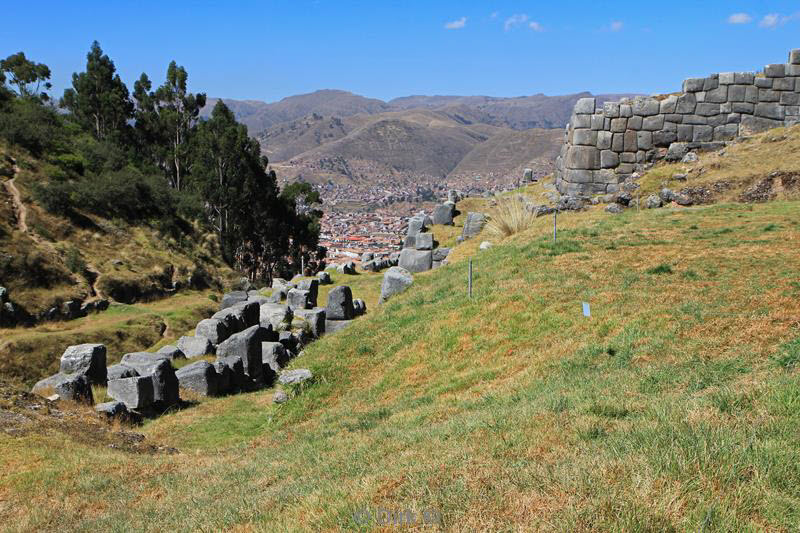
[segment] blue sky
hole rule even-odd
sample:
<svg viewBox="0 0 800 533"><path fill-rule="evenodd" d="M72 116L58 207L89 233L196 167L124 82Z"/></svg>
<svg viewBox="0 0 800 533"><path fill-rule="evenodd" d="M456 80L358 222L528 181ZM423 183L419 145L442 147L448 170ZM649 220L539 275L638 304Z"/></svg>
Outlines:
<svg viewBox="0 0 800 533"><path fill-rule="evenodd" d="M0 57L22 50L31 58L51 66L56 97L70 84L71 72L84 69L85 55L92 40L97 39L130 87L143 70L158 84L163 80L168 62L174 59L188 70L191 89L215 96L273 101L289 95L333 87L381 99L413 94L481 94L499 96L572 93L581 91L654 93L677 90L682 78L720 71L759 69L766 63L784 62L790 48L800 48L800 2L674 0L669 3L536 1L385 1L315 0L267 1L119 1L45 1L5 2L0 37Z"/></svg>

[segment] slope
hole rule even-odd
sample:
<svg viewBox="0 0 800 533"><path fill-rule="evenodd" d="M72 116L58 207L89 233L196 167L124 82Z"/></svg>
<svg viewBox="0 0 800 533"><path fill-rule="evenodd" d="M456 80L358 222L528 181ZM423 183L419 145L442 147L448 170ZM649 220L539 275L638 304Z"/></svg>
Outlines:
<svg viewBox="0 0 800 533"><path fill-rule="evenodd" d="M450 265L415 277L414 286L343 331L311 345L293 366L311 368L317 381L281 406L271 404L271 390L206 401L147 423L141 430L151 442L181 450L176 455L144 455L68 439L31 428L13 435L0 433L0 458L8 466L0 475L0 517L14 529L130 529L357 530L381 525L357 523L364 511L432 509L441 516L442 529L460 531L535 530L791 530L800 519L800 454L797 363L800 359L800 303L797 201L753 205L723 204L691 209L631 210L613 217L598 208L559 216L559 241L552 243L552 220L539 218L532 229L478 253L479 237L458 247ZM473 259L476 292L470 301L464 291L468 257ZM357 283L378 285L381 276L361 274ZM487 209L479 200L468 200L461 211ZM581 301L590 302L592 317L581 316Z"/></svg>

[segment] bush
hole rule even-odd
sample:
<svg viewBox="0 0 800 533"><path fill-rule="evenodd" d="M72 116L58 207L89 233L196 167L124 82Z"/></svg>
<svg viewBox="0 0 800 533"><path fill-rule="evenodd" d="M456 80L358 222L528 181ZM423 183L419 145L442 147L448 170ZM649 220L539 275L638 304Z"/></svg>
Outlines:
<svg viewBox="0 0 800 533"><path fill-rule="evenodd" d="M65 260L65 264L69 270L73 273L82 273L86 268L86 264L78 249L72 245L67 251Z"/></svg>
<svg viewBox="0 0 800 533"><path fill-rule="evenodd" d="M663 263L657 266L646 270L647 274L653 274L657 275L664 274L672 274L673 271L670 265Z"/></svg>
<svg viewBox="0 0 800 533"><path fill-rule="evenodd" d="M61 118L56 110L31 99L23 98L15 98L0 114L0 136L6 139L11 143L21 146L35 155L39 156L46 152L52 151L56 146L63 145L65 137Z"/></svg>
<svg viewBox="0 0 800 533"><path fill-rule="evenodd" d="M535 220L535 214L528 210L525 200L520 195L516 195L510 198L500 200L496 209L491 213L487 224L487 228L489 232L499 239L504 238L531 228Z"/></svg>

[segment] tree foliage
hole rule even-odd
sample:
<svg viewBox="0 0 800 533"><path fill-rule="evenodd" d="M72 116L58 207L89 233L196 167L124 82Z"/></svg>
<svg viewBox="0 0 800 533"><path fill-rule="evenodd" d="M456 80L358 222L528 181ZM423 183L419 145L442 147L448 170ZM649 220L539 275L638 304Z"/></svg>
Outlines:
<svg viewBox="0 0 800 533"><path fill-rule="evenodd" d="M188 230L187 218L216 233L225 260L254 279L297 272L301 262L310 263L321 260L326 252L318 246L321 211L319 194L306 183L291 184L280 191L275 172L268 169L268 161L260 155L260 147L223 101L218 101L207 121L198 117L206 101L205 94L189 92L187 71L173 61L168 65L165 82L155 90L149 77L144 73L134 82L132 95L116 71L116 66L95 41L87 55L86 71L73 74L72 88L66 90L60 103L69 113L61 114L38 92L42 83L49 89L50 70L47 66L27 60L21 52L0 62L0 136L46 159L48 180L36 184L33 191L40 204L53 213L65 216L80 216L85 211L111 218L120 218L135 224L149 224L176 235ZM9 91L6 81L17 88Z"/></svg>
<svg viewBox="0 0 800 533"><path fill-rule="evenodd" d="M45 101L49 99L47 93L39 89L49 90L51 86L49 81L51 73L47 65L28 60L23 52L17 52L0 61L0 70L4 75L0 83L5 83L6 77L11 85L16 86L16 95L23 98L35 98Z"/></svg>
<svg viewBox="0 0 800 533"><path fill-rule="evenodd" d="M117 73L113 61L103 53L98 42L94 41L87 56L86 72L72 74L72 88L65 91L60 104L70 111L76 120L99 140L112 139L119 141L128 128L128 122L133 116L133 105L130 100L128 90Z"/></svg>

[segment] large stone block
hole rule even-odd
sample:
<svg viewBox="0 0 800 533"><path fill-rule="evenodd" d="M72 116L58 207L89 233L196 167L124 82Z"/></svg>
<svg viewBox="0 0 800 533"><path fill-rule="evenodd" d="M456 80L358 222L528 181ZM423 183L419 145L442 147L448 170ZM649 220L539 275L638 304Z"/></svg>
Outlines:
<svg viewBox="0 0 800 533"><path fill-rule="evenodd" d="M664 115L654 115L652 116L648 116L643 119L642 129L648 131L656 131L662 129L664 124Z"/></svg>
<svg viewBox="0 0 800 533"><path fill-rule="evenodd" d="M707 117L696 115L685 115L684 117L683 124L698 125L707 125L708 121ZM708 105L713 105L712 103Z"/></svg>
<svg viewBox="0 0 800 533"><path fill-rule="evenodd" d="M623 118L628 118L632 116L633 114L632 110L632 106L629 104L622 104L621 102L620 107L620 112L619 116Z"/></svg>
<svg viewBox="0 0 800 533"><path fill-rule="evenodd" d="M187 358L197 357L214 353L214 347L210 340L204 337L196 336L182 336L177 343L177 347L184 353Z"/></svg>
<svg viewBox="0 0 800 533"><path fill-rule="evenodd" d="M415 236L419 233L427 229L425 223L425 218L421 216L415 216L410 219L408 224L407 235L411 236Z"/></svg>
<svg viewBox="0 0 800 533"><path fill-rule="evenodd" d="M173 362L177 360L184 359L186 358L185 354L177 346L173 345L165 345L158 350L158 353L166 356L169 360Z"/></svg>
<svg viewBox="0 0 800 533"><path fill-rule="evenodd" d="M262 363L269 366L273 372L277 373L290 361L290 355L287 351L282 343L278 342L266 342L262 344Z"/></svg>
<svg viewBox="0 0 800 533"><path fill-rule="evenodd" d="M149 376L153 383L153 400L160 408L167 408L177 403L179 399L178 381L170 360L162 354L146 352L135 352L123 355L121 364L135 369L141 377ZM115 399L123 401L120 397Z"/></svg>
<svg viewBox="0 0 800 533"><path fill-rule="evenodd" d="M568 169L564 171L564 177L565 181L575 184L586 183L591 183L593 178L593 171L589 170L580 170Z"/></svg>
<svg viewBox="0 0 800 533"><path fill-rule="evenodd" d="M735 83L734 79L735 77L734 72L721 72L718 79L720 85L731 85Z"/></svg>
<svg viewBox="0 0 800 533"><path fill-rule="evenodd" d="M154 401L153 379L143 376L112 380L109 381L107 387L107 394L112 398L123 403L129 409L139 410L148 408L152 406Z"/></svg>
<svg viewBox="0 0 800 533"><path fill-rule="evenodd" d="M698 103L696 109L696 114L702 116L706 116L706 117L720 114L720 105L717 103L708 103L704 102L702 103Z"/></svg>
<svg viewBox="0 0 800 533"><path fill-rule="evenodd" d="M605 117L612 118L616 118L620 116L620 104L617 102L605 102L603 105L603 113Z"/></svg>
<svg viewBox="0 0 800 533"><path fill-rule="evenodd" d="M783 121L775 120L758 116L746 115L742 115L741 122L742 131L744 132L755 133L778 127L784 126Z"/></svg>
<svg viewBox="0 0 800 533"><path fill-rule="evenodd" d="M694 113L697 103L696 97L693 93L689 93L678 96L676 107L676 112L680 114L689 114Z"/></svg>
<svg viewBox="0 0 800 533"><path fill-rule="evenodd" d="M611 149L616 152L619 153L624 151L624 133L613 133Z"/></svg>
<svg viewBox="0 0 800 533"><path fill-rule="evenodd" d="M591 130L598 131L604 129L604 121L605 117L601 114L597 114L591 115Z"/></svg>
<svg viewBox="0 0 800 533"><path fill-rule="evenodd" d="M732 85L728 87L728 102L744 102L747 86L741 85Z"/></svg>
<svg viewBox="0 0 800 533"><path fill-rule="evenodd" d="M410 250L406 249L401 252L399 262L399 266L415 273L422 272L432 269L432 252L428 250ZM328 319L331 320L339 320L339 318L331 317L329 314Z"/></svg>
<svg viewBox="0 0 800 533"><path fill-rule="evenodd" d="M239 357L217 358L214 364L216 370L221 379L229 379L229 387L227 392L231 392L241 390L248 388L248 378L244 371L243 360Z"/></svg>
<svg viewBox="0 0 800 533"><path fill-rule="evenodd" d="M573 132L573 144L578 145L595 146L597 142L597 131L586 129L575 129Z"/></svg>
<svg viewBox="0 0 800 533"><path fill-rule="evenodd" d="M232 291L234 292L227 293L223 295L220 306L220 310L228 308L247 300L248 296L246 291Z"/></svg>
<svg viewBox="0 0 800 533"><path fill-rule="evenodd" d="M676 112L677 104L677 95L671 95L664 99L660 101L659 114L670 114Z"/></svg>
<svg viewBox="0 0 800 533"><path fill-rule="evenodd" d="M36 383L32 389L32 393L42 396L48 396L52 394L57 394L60 400L64 400L92 404L94 400L89 377L85 374L79 373L59 373L42 380Z"/></svg>
<svg viewBox="0 0 800 533"><path fill-rule="evenodd" d="M274 331L278 331L288 329L292 321L294 312L289 305L269 303L260 305L260 317L259 324L263 327L270 327Z"/></svg>
<svg viewBox="0 0 800 533"><path fill-rule="evenodd" d="M771 103L778 102L780 98L779 92L769 89L760 89L758 95L758 99L760 103L764 102L765 103Z"/></svg>
<svg viewBox="0 0 800 533"><path fill-rule="evenodd" d="M609 131L598 131L597 148L601 150L606 150L611 148L612 144L613 134ZM601 156L601 164L602 162L602 154Z"/></svg>
<svg viewBox="0 0 800 533"><path fill-rule="evenodd" d="M453 225L453 221L455 209L455 204L448 202L436 206L433 212L432 217L433 223L436 225Z"/></svg>
<svg viewBox="0 0 800 533"><path fill-rule="evenodd" d="M795 78L777 78L773 80L773 90L778 91L794 91L795 87Z"/></svg>
<svg viewBox="0 0 800 533"><path fill-rule="evenodd" d="M310 332L315 337L321 337L325 332L326 308L316 307L315 308L306 310L298 310L296 316L307 324Z"/></svg>
<svg viewBox="0 0 800 533"><path fill-rule="evenodd" d="M794 92L782 92L780 98L780 104L783 106L793 106L800 105L800 93Z"/></svg>
<svg viewBox="0 0 800 533"><path fill-rule="evenodd" d="M596 98L580 98L576 103L574 109L574 114L594 114L596 106Z"/></svg>
<svg viewBox="0 0 800 533"><path fill-rule="evenodd" d="M667 147L678 140L677 129L677 124L675 130L665 130L657 131L652 133L652 142L653 146L660 147Z"/></svg>
<svg viewBox="0 0 800 533"><path fill-rule="evenodd" d="M709 91L718 88L719 85L718 74L714 74L704 79L704 91Z"/></svg>
<svg viewBox="0 0 800 533"><path fill-rule="evenodd" d="M758 77L754 81L755 88L764 89L771 89L773 85L773 78Z"/></svg>
<svg viewBox="0 0 800 533"><path fill-rule="evenodd" d="M734 123L735 124L727 124L715 127L714 129L713 140L716 141L724 141L733 140L738 134L739 125Z"/></svg>
<svg viewBox="0 0 800 533"><path fill-rule="evenodd" d="M115 379L120 379L139 376L139 373L134 369L125 365L121 364L115 364L107 367L107 377L109 381Z"/></svg>
<svg viewBox="0 0 800 533"><path fill-rule="evenodd" d="M694 127L694 132L692 141L696 142L713 141L713 127L705 125L699 125Z"/></svg>
<svg viewBox="0 0 800 533"><path fill-rule="evenodd" d="M213 396L219 394L219 378L215 367L211 364L205 361L197 361L179 369L176 373L180 388L190 390L197 394L205 396Z"/></svg>
<svg viewBox="0 0 800 533"><path fill-rule="evenodd" d="M465 221L462 233L462 237L466 239L478 235L483 229L487 221L486 215L482 213L469 212Z"/></svg>
<svg viewBox="0 0 800 533"><path fill-rule="evenodd" d="M722 103L727 101L728 97L728 86L722 85L715 89L706 92L705 102L712 103Z"/></svg>
<svg viewBox="0 0 800 533"><path fill-rule="evenodd" d="M800 65L800 49L792 49L789 54L789 56L788 63L794 65Z"/></svg>
<svg viewBox="0 0 800 533"><path fill-rule="evenodd" d="M597 148L588 146L574 146L568 151L566 163L567 168L576 169L591 170L600 168L600 160L599 151Z"/></svg>
<svg viewBox="0 0 800 533"><path fill-rule="evenodd" d="M287 301L289 308L293 311L300 309L309 309L313 307L310 296L310 292L306 290L292 289L288 292Z"/></svg>
<svg viewBox="0 0 800 533"><path fill-rule="evenodd" d="M328 298L326 309L326 316L328 320L349 320L354 318L354 314L352 292L349 286L339 286L330 291ZM407 253L410 254L430 254L430 252L422 252L414 250L403 250L400 261L403 263L403 255ZM427 270L431 270L429 264Z"/></svg>
<svg viewBox="0 0 800 533"><path fill-rule="evenodd" d="M683 83L683 93L689 93L698 92L704 90L705 78L687 78Z"/></svg>
<svg viewBox="0 0 800 533"><path fill-rule="evenodd" d="M243 302L231 307L240 317L241 322L242 320L243 329L254 326L259 324L260 310L259 304L254 302Z"/></svg>
<svg viewBox="0 0 800 533"><path fill-rule="evenodd" d="M419 233L416 238L415 248L418 250L432 250L434 246L433 233Z"/></svg>
<svg viewBox="0 0 800 533"><path fill-rule="evenodd" d="M624 150L627 152L632 152L638 150L638 145L637 132L632 130L627 130L624 135Z"/></svg>
<svg viewBox="0 0 800 533"><path fill-rule="evenodd" d="M312 279L305 279L298 281L297 288L301 290L307 290L309 293L309 299L313 307L317 306L319 287L320 283L318 279Z"/></svg>
<svg viewBox="0 0 800 533"><path fill-rule="evenodd" d="M619 163L619 158L618 154L610 150L601 150L601 167L605 169L610 168L616 167Z"/></svg>
<svg viewBox="0 0 800 533"><path fill-rule="evenodd" d="M575 115L573 114L570 120L569 124L573 126L573 128L591 128L591 115Z"/></svg>
<svg viewBox="0 0 800 533"><path fill-rule="evenodd" d="M645 118L641 116L635 115L628 119L628 130L641 130L643 123L643 118Z"/></svg>
<svg viewBox="0 0 800 533"><path fill-rule="evenodd" d="M755 106L755 116L775 120L785 120L785 110L778 103L760 103Z"/></svg>
<svg viewBox="0 0 800 533"><path fill-rule="evenodd" d="M232 357L238 357L242 359L244 373L253 385L261 385L264 381L263 368L261 350L261 342L276 340L270 329L259 326L253 326L235 334L218 346L217 351L218 360L223 360Z"/></svg>
<svg viewBox="0 0 800 533"><path fill-rule="evenodd" d="M624 133L627 128L627 118L615 118L611 120L610 131L616 133Z"/></svg>
<svg viewBox="0 0 800 533"><path fill-rule="evenodd" d="M223 341L230 335L226 324L222 320L210 318L200 321L197 325L195 331L195 337L206 337L212 344L216 345Z"/></svg>
<svg viewBox="0 0 800 533"><path fill-rule="evenodd" d="M751 85L754 83L755 77L755 73L751 72L734 72L734 84Z"/></svg>
<svg viewBox="0 0 800 533"><path fill-rule="evenodd" d="M637 146L639 150L648 150L652 148L652 133L649 131L641 131L637 133Z"/></svg>
<svg viewBox="0 0 800 533"><path fill-rule="evenodd" d="M785 64L770 64L765 67L764 71L764 75L768 78L783 78L786 74Z"/></svg>
<svg viewBox="0 0 800 533"><path fill-rule="evenodd" d="M107 352L106 347L102 344L82 344L70 346L63 353L60 360L60 372L67 374L81 374L86 375L90 382L96 384L105 384L107 380L106 361Z"/></svg>

